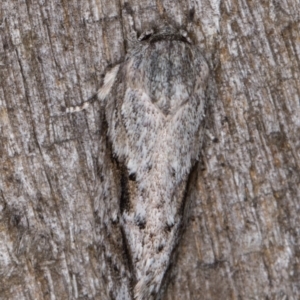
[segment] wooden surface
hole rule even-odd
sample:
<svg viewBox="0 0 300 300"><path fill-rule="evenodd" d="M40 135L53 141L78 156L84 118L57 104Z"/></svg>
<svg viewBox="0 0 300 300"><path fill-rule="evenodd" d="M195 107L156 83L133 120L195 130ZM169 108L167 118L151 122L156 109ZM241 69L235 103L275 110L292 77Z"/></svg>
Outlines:
<svg viewBox="0 0 300 300"><path fill-rule="evenodd" d="M152 1L148 0L127 2L106 0L80 1L53 0L45 1L2 0L0 4L0 299L131 299L132 278L120 231L112 212L117 209L118 197L110 152L106 145L105 129L99 103L95 102L90 110L72 115L61 115L61 106L78 105L91 97L102 84L103 76L108 68L123 60L130 46L133 28L139 33L164 23L171 23L190 31L205 55L211 68L211 85L208 95L210 102L207 113L207 135L189 194L189 213L184 233L161 293L161 299L300 299L300 230L300 82L300 5L298 0L273 1L239 0Z"/></svg>

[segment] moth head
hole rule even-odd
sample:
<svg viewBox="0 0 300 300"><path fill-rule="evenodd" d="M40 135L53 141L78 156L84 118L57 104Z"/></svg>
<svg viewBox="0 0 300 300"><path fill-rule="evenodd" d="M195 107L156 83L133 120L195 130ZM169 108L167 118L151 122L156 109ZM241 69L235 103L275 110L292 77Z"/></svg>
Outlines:
<svg viewBox="0 0 300 300"><path fill-rule="evenodd" d="M158 42L162 40L175 40L183 42L188 44L192 44L192 40L189 36L188 32L182 29L178 29L173 27L169 25L165 25L165 26L153 29L148 30L141 34L138 40L141 42L145 42L152 43Z"/></svg>

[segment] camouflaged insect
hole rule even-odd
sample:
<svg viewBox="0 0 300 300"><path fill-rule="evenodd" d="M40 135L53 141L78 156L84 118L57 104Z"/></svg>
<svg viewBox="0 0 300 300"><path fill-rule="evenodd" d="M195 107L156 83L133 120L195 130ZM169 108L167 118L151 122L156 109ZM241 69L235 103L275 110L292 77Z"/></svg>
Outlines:
<svg viewBox="0 0 300 300"><path fill-rule="evenodd" d="M121 222L131 257L135 278L134 297L139 300L155 298L159 290L165 273L169 265L172 252L179 238L179 228L182 221L186 187L189 174L200 152L203 129L203 123L206 100L205 94L209 73L209 68L204 58L188 36L186 32L168 27L156 31L152 30L142 35L124 62L114 67L104 78L104 85L98 92L98 97L102 102L108 127L107 133L119 165L123 166L126 190L122 193L127 195L120 208ZM74 112L86 107L70 108L66 112Z"/></svg>

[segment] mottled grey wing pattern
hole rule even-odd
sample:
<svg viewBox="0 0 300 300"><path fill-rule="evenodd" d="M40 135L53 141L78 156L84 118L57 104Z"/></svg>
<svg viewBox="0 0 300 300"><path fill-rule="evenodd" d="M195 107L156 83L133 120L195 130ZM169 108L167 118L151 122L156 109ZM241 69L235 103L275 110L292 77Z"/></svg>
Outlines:
<svg viewBox="0 0 300 300"><path fill-rule="evenodd" d="M120 67L116 67L106 78L107 82L114 77L109 92L99 92L99 98L105 98L104 103L106 119L108 126L108 136L112 144L113 151L119 163L124 166L123 170L126 181L126 190L122 192L127 195L126 204L122 210L121 223L130 252L136 283L134 290L135 299L149 299L158 292L171 255L178 238L178 229L181 223L184 194L189 173L199 154L201 143L202 124L206 100L205 93L209 71L206 63L197 48L190 43L185 37L174 30L168 29L152 35L148 40L142 41L137 45L132 54Z"/></svg>
<svg viewBox="0 0 300 300"><path fill-rule="evenodd" d="M206 99L205 94L209 73L208 65L203 57L184 32L167 27L156 32L152 32L139 40L124 63L116 66L106 74L103 86L97 94L103 105L107 127L107 133L113 153L117 160L118 173L122 177L120 182L115 182L114 186L121 185L120 190L112 194L120 196L120 206L118 212L114 202L104 210L113 216L102 216L102 220L110 219L117 220L117 215L120 215L120 224L128 247L135 279L134 296L138 300L155 298L160 288L162 280L170 262L170 258L179 237L179 228L182 222L185 193L188 177L193 165L198 158L201 146ZM69 108L65 112L75 112L87 108L87 103L81 107ZM103 199L113 191L106 191L105 186L100 188ZM119 178L118 175L110 178Z"/></svg>

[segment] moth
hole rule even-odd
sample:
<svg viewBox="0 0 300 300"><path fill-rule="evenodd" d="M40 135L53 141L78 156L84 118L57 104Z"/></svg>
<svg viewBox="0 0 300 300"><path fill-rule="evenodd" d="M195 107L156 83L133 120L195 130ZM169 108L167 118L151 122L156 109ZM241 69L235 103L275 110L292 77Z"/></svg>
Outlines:
<svg viewBox="0 0 300 300"><path fill-rule="evenodd" d="M105 76L103 86L97 93L98 98L102 103L107 124L107 135L123 176L123 199L120 205L120 225L125 235L131 258L135 281L133 292L134 298L138 300L155 298L159 290L166 271L170 263L170 258L179 238L179 229L182 223L185 196L188 178L192 168L200 154L207 98L205 93L208 85L209 67L204 57L185 31L168 26L162 28L146 31L137 41L124 62L111 69ZM67 113L78 111L89 107L87 102L82 107L68 108Z"/></svg>

